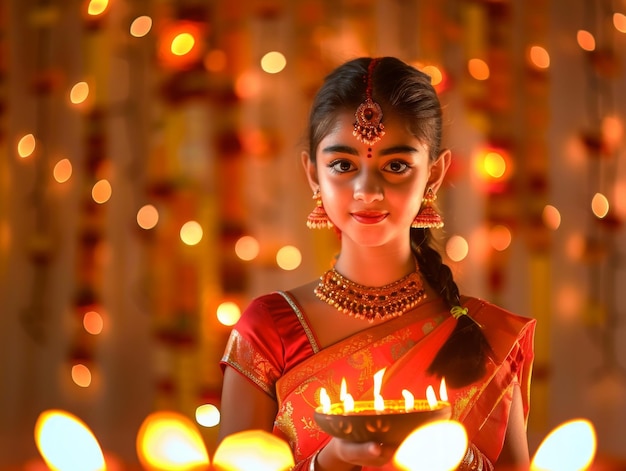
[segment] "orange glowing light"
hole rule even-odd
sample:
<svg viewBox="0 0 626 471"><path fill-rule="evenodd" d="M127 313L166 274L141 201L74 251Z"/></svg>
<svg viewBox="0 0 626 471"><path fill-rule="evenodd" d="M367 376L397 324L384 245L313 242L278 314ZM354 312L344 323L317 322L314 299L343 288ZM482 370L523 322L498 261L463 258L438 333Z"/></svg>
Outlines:
<svg viewBox="0 0 626 471"><path fill-rule="evenodd" d="M442 378L441 382L440 383L439 393L441 401L447 402L448 400L447 388L446 385L445 378Z"/></svg>
<svg viewBox="0 0 626 471"><path fill-rule="evenodd" d="M531 63L536 67L540 69L545 69L549 68L550 64L550 56L547 50L543 47L534 45L529 50L529 58Z"/></svg>
<svg viewBox="0 0 626 471"><path fill-rule="evenodd" d="M421 68L422 72L423 72L431 77L431 84L435 87L443 82L444 78L444 74L442 72L437 66L433 65L427 65Z"/></svg>
<svg viewBox="0 0 626 471"><path fill-rule="evenodd" d="M170 47L171 53L177 56L182 56L188 54L192 50L194 46L196 41L194 37L191 33L183 32L176 35L172 40Z"/></svg>
<svg viewBox="0 0 626 471"><path fill-rule="evenodd" d="M222 303L218 306L216 315L219 322L226 326L234 326L241 316L241 311L238 305L231 301L227 301Z"/></svg>
<svg viewBox="0 0 626 471"><path fill-rule="evenodd" d="M92 382L92 375L90 369L86 365L78 363L72 366L71 371L71 377L75 384L81 387L86 388L90 386Z"/></svg>
<svg viewBox="0 0 626 471"><path fill-rule="evenodd" d="M77 83L71 88L69 96L71 104L80 104L86 101L89 96L90 91L89 86L87 82L82 81Z"/></svg>
<svg viewBox="0 0 626 471"><path fill-rule="evenodd" d="M248 99L252 98L256 96L260 93L261 89L261 83L259 78L253 72L249 71L241 74L235 81L235 94L241 99Z"/></svg>
<svg viewBox="0 0 626 471"><path fill-rule="evenodd" d="M416 429L403 441L394 454L393 461L397 468L404 471L430 470L437 471L451 471L457 468L464 456L468 445L467 434L463 425L456 421L450 420L440 420L425 425Z"/></svg>
<svg viewBox="0 0 626 471"><path fill-rule="evenodd" d="M104 13L108 6L108 0L90 0L88 4L87 13L91 16L98 16Z"/></svg>
<svg viewBox="0 0 626 471"><path fill-rule="evenodd" d="M577 43L583 50L587 51L591 51L595 50L596 46L596 42L594 37L589 31L583 30L578 30L577 35Z"/></svg>
<svg viewBox="0 0 626 471"><path fill-rule="evenodd" d="M95 202L99 204L105 203L109 200L112 195L112 189L111 185L108 180L102 179L95 183L92 189L92 197Z"/></svg>
<svg viewBox="0 0 626 471"><path fill-rule="evenodd" d="M104 456L97 439L89 428L82 420L66 411L56 410L46 410L40 414L35 424L34 434L37 447L49 469L56 471L106 471L106 466Z"/></svg>
<svg viewBox="0 0 626 471"><path fill-rule="evenodd" d="M254 237L250 236L243 236L238 239L235 245L235 253L241 260L248 261L255 259L259 255L260 249L260 245L258 241Z"/></svg>
<svg viewBox="0 0 626 471"><path fill-rule="evenodd" d="M140 208L137 214L136 219L139 226L143 229L148 230L154 228L157 224L159 220L159 215L158 211L155 206L148 204Z"/></svg>
<svg viewBox="0 0 626 471"><path fill-rule="evenodd" d="M67 182L70 178L72 174L72 169L73 171L72 165L69 159L65 158L58 161L55 165L53 169L53 178L59 183L63 183Z"/></svg>
<svg viewBox="0 0 626 471"><path fill-rule="evenodd" d="M408 412L413 410L414 408L414 395L409 391L405 389L404 388L401 392L405 402L405 411Z"/></svg>
<svg viewBox="0 0 626 471"><path fill-rule="evenodd" d="M496 152L487 152L483 159L483 168L486 174L493 178L497 179L502 177L505 173L506 169L506 162L504 158L500 153Z"/></svg>
<svg viewBox="0 0 626 471"><path fill-rule="evenodd" d="M574 419L560 425L548 434L538 448L531 462L530 471L555 471L562 470L581 471L589 469L595 457L597 446L597 441L594 426L586 419Z"/></svg>
<svg viewBox="0 0 626 471"><path fill-rule="evenodd" d="M469 252L469 245L466 239L461 236L457 235L453 235L447 240L445 247L446 254L452 261L457 262L464 260L467 256Z"/></svg>
<svg viewBox="0 0 626 471"><path fill-rule="evenodd" d="M302 255L299 249L295 247L290 245L285 246L280 248L276 255L276 261L279 267L286 271L290 271L295 269L299 267L302 261Z"/></svg>
<svg viewBox="0 0 626 471"><path fill-rule="evenodd" d="M97 335L101 333L103 329L104 325L104 321L102 317L98 312L94 311L89 311L84 314L83 319L83 326L87 332L93 335Z"/></svg>
<svg viewBox="0 0 626 471"><path fill-rule="evenodd" d="M33 134L26 134L18 141L17 148L18 155L22 158L26 158L33 154L35 150L36 146L36 140Z"/></svg>
<svg viewBox="0 0 626 471"><path fill-rule="evenodd" d="M558 209L551 205L546 205L542 212L542 219L545 226L553 231L559 229L561 222L561 215Z"/></svg>
<svg viewBox="0 0 626 471"><path fill-rule="evenodd" d="M385 367L374 374L373 381L374 379L374 409L377 411L384 411L385 407L384 405L384 401L380 393L382 386L382 379L385 372Z"/></svg>
<svg viewBox="0 0 626 471"><path fill-rule="evenodd" d="M591 207L594 215L601 219L605 217L608 214L610 205L608 200L606 196L601 193L596 193L592 199Z"/></svg>
<svg viewBox="0 0 626 471"><path fill-rule="evenodd" d="M331 401L329 396L325 388L323 387L321 388L320 389L320 405L321 403L323 413L327 414L330 413L331 407Z"/></svg>
<svg viewBox="0 0 626 471"><path fill-rule="evenodd" d="M616 30L622 33L626 33L626 14L616 12L616 13L613 14L613 23Z"/></svg>
<svg viewBox="0 0 626 471"><path fill-rule="evenodd" d="M431 410L435 409L437 407L438 403L434 389L431 385L429 385L426 390L426 398L428 402L429 406Z"/></svg>
<svg viewBox="0 0 626 471"><path fill-rule="evenodd" d="M210 463L208 453L202 437L194 423L185 416L176 412L168 411L159 411L148 415L142 424L138 433L136 444L137 454L142 465L147 471L189 471L193 469L206 469Z"/></svg>
<svg viewBox="0 0 626 471"><path fill-rule="evenodd" d="M249 430L229 435L220 443L214 455L213 466L216 471L289 471L295 463L290 447L287 443L271 433L260 430Z"/></svg>
<svg viewBox="0 0 626 471"><path fill-rule="evenodd" d="M215 49L208 52L205 56L203 62L206 69L211 72L220 72L226 69L227 63L227 55L223 50L219 50Z"/></svg>
<svg viewBox="0 0 626 471"><path fill-rule="evenodd" d="M130 34L134 37L140 38L146 36L152 28L152 21L151 17L143 15L136 18L133 21L130 26Z"/></svg>
<svg viewBox="0 0 626 471"><path fill-rule="evenodd" d="M470 74L474 79L478 80L483 81L488 79L490 75L490 70L487 62L481 59L477 58L473 58L468 61L468 70Z"/></svg>
<svg viewBox="0 0 626 471"><path fill-rule="evenodd" d="M495 250L499 251L503 251L507 249L510 245L512 240L512 236L511 232L509 228L503 225L495 225L490 229L489 234L489 240L491 245Z"/></svg>
<svg viewBox="0 0 626 471"><path fill-rule="evenodd" d="M204 25L191 21L183 21L182 20L168 24L161 29L158 38L158 54L161 61L165 66L182 69L186 68L196 63L202 59L203 53L202 40L204 33Z"/></svg>

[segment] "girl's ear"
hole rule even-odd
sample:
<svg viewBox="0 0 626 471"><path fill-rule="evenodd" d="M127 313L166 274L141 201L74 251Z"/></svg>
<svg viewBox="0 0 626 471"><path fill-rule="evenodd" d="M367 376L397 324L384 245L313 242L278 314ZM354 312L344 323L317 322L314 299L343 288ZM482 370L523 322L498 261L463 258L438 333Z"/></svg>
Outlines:
<svg viewBox="0 0 626 471"><path fill-rule="evenodd" d="M303 151L301 155L301 159L310 187L314 193L319 188L319 184L317 176L317 169L315 163L310 159L310 155L307 151Z"/></svg>
<svg viewBox="0 0 626 471"><path fill-rule="evenodd" d="M433 162L430 168L430 173L427 186L431 188L436 194L443 182L447 171L451 163L451 159L452 157L450 149L444 149L440 154L437 160Z"/></svg>

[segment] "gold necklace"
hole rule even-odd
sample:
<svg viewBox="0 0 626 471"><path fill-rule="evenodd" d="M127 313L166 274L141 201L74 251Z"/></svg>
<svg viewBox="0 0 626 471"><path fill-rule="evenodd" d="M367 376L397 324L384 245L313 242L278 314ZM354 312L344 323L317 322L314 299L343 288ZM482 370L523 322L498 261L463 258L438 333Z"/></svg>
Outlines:
<svg viewBox="0 0 626 471"><path fill-rule="evenodd" d="M342 312L358 319L367 319L370 323L376 320L381 320L402 315L423 300L426 296L421 277L418 271L413 272L394 282L380 287L368 287L349 280L332 268L322 275L319 283L314 292L318 298Z"/></svg>

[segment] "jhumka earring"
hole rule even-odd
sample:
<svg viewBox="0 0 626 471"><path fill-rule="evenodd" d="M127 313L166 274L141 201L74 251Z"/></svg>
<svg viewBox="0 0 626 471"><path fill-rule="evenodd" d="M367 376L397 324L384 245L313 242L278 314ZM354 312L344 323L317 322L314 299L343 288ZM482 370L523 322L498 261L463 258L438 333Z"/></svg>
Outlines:
<svg viewBox="0 0 626 471"><path fill-rule="evenodd" d="M436 199L436 195L431 188L428 188L424 196L422 206L420 210L411 225L412 228L419 228L423 229L428 228L440 228L444 226L443 218L432 206Z"/></svg>
<svg viewBox="0 0 626 471"><path fill-rule="evenodd" d="M373 101L372 96L372 76L373 70L379 59L372 59L368 68L368 74L366 78L367 85L366 90L366 98L364 102L360 104L355 113L356 121L354 124L353 134L359 141L371 146L380 140L385 135L384 127L382 120L383 115L382 110L379 104Z"/></svg>
<svg viewBox="0 0 626 471"><path fill-rule="evenodd" d="M312 212L308 215L306 223L308 228L315 229L330 228L334 227L328 216L323 206L321 195L319 189L314 191L313 197L316 201L316 205Z"/></svg>

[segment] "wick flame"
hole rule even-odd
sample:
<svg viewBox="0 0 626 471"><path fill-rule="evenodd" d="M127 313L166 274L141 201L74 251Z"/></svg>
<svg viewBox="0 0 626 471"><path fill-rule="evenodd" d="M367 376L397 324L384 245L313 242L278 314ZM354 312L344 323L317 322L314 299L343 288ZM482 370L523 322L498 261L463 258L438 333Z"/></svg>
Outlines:
<svg viewBox="0 0 626 471"><path fill-rule="evenodd" d="M382 379L385 372L385 367L374 374L374 409L377 411L384 411L385 405L384 407L384 402L383 398L380 393L382 386Z"/></svg>
<svg viewBox="0 0 626 471"><path fill-rule="evenodd" d="M430 384L427 388L426 392L426 396L429 406L431 410L435 409L438 403L434 390L434 389Z"/></svg>
<svg viewBox="0 0 626 471"><path fill-rule="evenodd" d="M345 377L344 377L341 382L340 391L340 395L339 397L341 401L344 401L347 394L347 388L346 381Z"/></svg>
<svg viewBox="0 0 626 471"><path fill-rule="evenodd" d="M447 390L446 385L445 379L443 376L440 385L439 393L441 401L447 402L448 400Z"/></svg>
<svg viewBox="0 0 626 471"><path fill-rule="evenodd" d="M323 386L320 390L320 403L322 406L323 413L327 414L330 412L331 406L331 401L329 396L325 388Z"/></svg>
<svg viewBox="0 0 626 471"><path fill-rule="evenodd" d="M402 396L404 397L405 403L405 411L408 412L414 409L414 395L406 389L402 389Z"/></svg>
<svg viewBox="0 0 626 471"><path fill-rule="evenodd" d="M344 413L346 413L350 412L354 410L354 400L352 396L348 393L346 393L346 396L343 402L344 408Z"/></svg>

